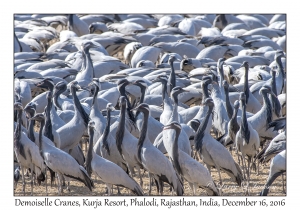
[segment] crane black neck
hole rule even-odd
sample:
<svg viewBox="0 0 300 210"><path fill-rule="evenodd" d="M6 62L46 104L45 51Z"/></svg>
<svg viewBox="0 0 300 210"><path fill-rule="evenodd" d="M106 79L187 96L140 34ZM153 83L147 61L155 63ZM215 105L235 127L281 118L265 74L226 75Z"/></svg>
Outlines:
<svg viewBox="0 0 300 210"><path fill-rule="evenodd" d="M93 127L89 127L89 148L86 155L85 166L87 172L90 177L92 173L91 161L92 163L93 155L93 145L94 131Z"/></svg>
<svg viewBox="0 0 300 210"><path fill-rule="evenodd" d="M76 87L71 86L71 90L73 98L73 100L75 107L75 115L77 111L78 112L79 112L81 117L82 117L83 120L86 127L87 127L89 121L89 117L86 113L81 105L79 100L76 94Z"/></svg>
<svg viewBox="0 0 300 210"><path fill-rule="evenodd" d="M68 17L68 23L69 21L68 29L71 31L73 31L73 15L70 14Z"/></svg>
<svg viewBox="0 0 300 210"><path fill-rule="evenodd" d="M46 114L45 112L46 118L44 131L44 135L48 138L53 142L54 142L54 137L52 131L52 126L50 114L52 106L52 100L51 98L47 98L48 102L46 109Z"/></svg>
<svg viewBox="0 0 300 210"><path fill-rule="evenodd" d="M34 130L35 120L31 120L29 121L28 130L28 138L33 142L35 142ZM32 118L34 116L34 112L30 110L27 111L27 112L29 116L29 118Z"/></svg>
<svg viewBox="0 0 300 210"><path fill-rule="evenodd" d="M26 160L26 154L25 156L24 146L20 140L21 140L21 131L22 115L22 110L18 110L17 113L17 124L16 129L14 135L14 146L15 148L22 157Z"/></svg>
<svg viewBox="0 0 300 210"><path fill-rule="evenodd" d="M14 36L20 48L20 52L24 52L23 51L22 45L21 45L19 40L16 35L14 31Z"/></svg>
<svg viewBox="0 0 300 210"><path fill-rule="evenodd" d="M163 80L161 80L162 88L162 96L163 102L167 94L167 81Z"/></svg>
<svg viewBox="0 0 300 210"><path fill-rule="evenodd" d="M142 86L140 86L141 91L141 95L140 104L143 103L144 103L144 99L146 90L146 87Z"/></svg>
<svg viewBox="0 0 300 210"><path fill-rule="evenodd" d="M175 70L173 65L173 61L169 61L170 67L171 67L171 71L168 81L169 79L170 89L170 93L175 86L176 88L176 79Z"/></svg>
<svg viewBox="0 0 300 210"><path fill-rule="evenodd" d="M233 109L230 103L229 95L229 91L227 86L225 86L227 87L223 86L225 94L226 109L228 117L230 118L228 119L231 119L234 111L233 110Z"/></svg>
<svg viewBox="0 0 300 210"><path fill-rule="evenodd" d="M121 103L120 122L119 120L119 122L116 134L116 140L117 148L122 158L122 144L124 136L125 128L125 120L126 106L126 102L125 104Z"/></svg>
<svg viewBox="0 0 300 210"><path fill-rule="evenodd" d="M271 103L269 99L267 94L268 94L267 92L263 91L262 90L263 102L264 100L264 105L266 112L266 127L268 127L268 124L272 122L272 108Z"/></svg>
<svg viewBox="0 0 300 210"><path fill-rule="evenodd" d="M242 100L242 117L241 134L243 139L244 137L244 141L245 140L247 144L249 144L250 136L250 131L249 131L247 119L246 114L246 101L244 100Z"/></svg>
<svg viewBox="0 0 300 210"><path fill-rule="evenodd" d="M141 98L139 104L143 103L144 101L145 94L146 90L146 87L145 87L141 85L142 86L139 86L141 90ZM140 112L138 111L137 110L135 117L135 121L136 121L138 116Z"/></svg>
<svg viewBox="0 0 300 210"><path fill-rule="evenodd" d="M149 116L149 111L143 111L144 116L143 119L142 130L141 128L140 136L138 142L138 159L141 164L141 151L142 147L147 135L148 120Z"/></svg>
<svg viewBox="0 0 300 210"><path fill-rule="evenodd" d="M43 144L42 137L43 129L45 124L45 120L43 119L41 119L40 123L39 138L39 151L42 158L44 159L43 152Z"/></svg>
<svg viewBox="0 0 300 210"><path fill-rule="evenodd" d="M194 140L195 142L196 150L201 152L199 153L202 153L202 148L203 140L206 128L211 114L213 110L213 106L209 106L208 111L203 121L198 128L198 130L196 132Z"/></svg>
<svg viewBox="0 0 300 210"><path fill-rule="evenodd" d="M95 73L92 60L89 52L89 48L84 48L84 49L83 51L85 56L84 57L84 64L86 65L85 67L88 65L90 65L92 69L93 73L93 78L95 78Z"/></svg>
<svg viewBox="0 0 300 210"><path fill-rule="evenodd" d="M174 104L174 108L176 104L177 107L178 105L178 93L175 93L171 94L171 96L172 100L173 98Z"/></svg>
<svg viewBox="0 0 300 210"><path fill-rule="evenodd" d="M62 108L58 101L58 98L63 91L66 91L62 89L58 90L53 96L53 100L54 98L53 102L55 106L58 110L62 110Z"/></svg>
<svg viewBox="0 0 300 210"><path fill-rule="evenodd" d="M207 82L202 82L202 90L203 94L202 101L205 101L208 97L209 99L208 85L210 84Z"/></svg>
<svg viewBox="0 0 300 210"><path fill-rule="evenodd" d="M110 150L107 139L108 139L108 137L110 130L110 126L111 114L111 110L109 109L107 109L107 116L106 125L103 135L102 139L103 143L103 146L106 151L107 151L108 155L110 155Z"/></svg>
<svg viewBox="0 0 300 210"><path fill-rule="evenodd" d="M97 101L97 97L99 90L99 89L98 85L94 85L95 88L93 98L92 105L93 107L96 101Z"/></svg>
<svg viewBox="0 0 300 210"><path fill-rule="evenodd" d="M248 76L249 68L247 67L245 67L244 82L244 91L246 98L246 104L248 103L249 95L250 93L248 92L250 92L249 87L248 80Z"/></svg>
<svg viewBox="0 0 300 210"><path fill-rule="evenodd" d="M275 95L277 95L276 80L276 72L274 71L272 71L272 77L271 82L272 90Z"/></svg>
<svg viewBox="0 0 300 210"><path fill-rule="evenodd" d="M181 166L180 166L178 158L179 158L178 142L178 140L181 130L179 129L175 129L176 133L174 144L171 146L173 147L172 150L173 154L172 155L174 158L174 165L177 172L182 175L183 174L182 171Z"/></svg>

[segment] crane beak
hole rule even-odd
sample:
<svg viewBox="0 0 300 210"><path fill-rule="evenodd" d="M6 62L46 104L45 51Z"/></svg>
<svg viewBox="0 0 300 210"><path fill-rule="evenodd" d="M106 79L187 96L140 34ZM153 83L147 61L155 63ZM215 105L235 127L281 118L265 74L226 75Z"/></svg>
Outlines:
<svg viewBox="0 0 300 210"><path fill-rule="evenodd" d="M270 93L271 95L277 98L277 97L271 89Z"/></svg>
<svg viewBox="0 0 300 210"><path fill-rule="evenodd" d="M169 125L164 125L166 126L162 126L163 130L171 129L172 127Z"/></svg>
<svg viewBox="0 0 300 210"><path fill-rule="evenodd" d="M34 117L28 119L28 121L35 120L36 120L36 119L35 115Z"/></svg>
<svg viewBox="0 0 300 210"><path fill-rule="evenodd" d="M81 88L77 83L75 86L78 90L81 89Z"/></svg>
<svg viewBox="0 0 300 210"><path fill-rule="evenodd" d="M190 92L190 91L183 88L182 87L183 92Z"/></svg>
<svg viewBox="0 0 300 210"><path fill-rule="evenodd" d="M157 78L153 80L152 83L159 82L161 81L159 80L161 79Z"/></svg>
<svg viewBox="0 0 300 210"><path fill-rule="evenodd" d="M138 110L138 108L136 107L130 110L131 111Z"/></svg>
<svg viewBox="0 0 300 210"><path fill-rule="evenodd" d="M37 83L35 83L35 86L40 87L43 85L43 81Z"/></svg>
<svg viewBox="0 0 300 210"><path fill-rule="evenodd" d="M88 84L88 87L92 86L93 84L94 86L94 82L92 82Z"/></svg>
<svg viewBox="0 0 300 210"><path fill-rule="evenodd" d="M95 44L93 43L89 46L92 48L97 48L101 46L99 44Z"/></svg>

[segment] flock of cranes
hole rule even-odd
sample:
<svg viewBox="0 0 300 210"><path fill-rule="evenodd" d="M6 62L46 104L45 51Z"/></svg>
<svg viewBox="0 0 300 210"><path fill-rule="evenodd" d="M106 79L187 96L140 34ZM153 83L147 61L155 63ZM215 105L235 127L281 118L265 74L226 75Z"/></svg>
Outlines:
<svg viewBox="0 0 300 210"><path fill-rule="evenodd" d="M185 195L184 183L188 183L193 196L200 187L208 196L225 195L221 186L225 185L224 172L238 188L245 186L243 195L251 195L251 184L253 177L257 176L261 167L270 167L269 176L259 195L267 195L274 180L281 174L284 188L284 176L286 169L286 17L282 14L233 15L229 14L183 15L172 14L162 15L125 14L81 15L23 14L14 16L14 189L22 181L22 190L25 196L25 176L30 176L31 196L35 187L44 187L48 196L48 178L52 189L56 183L58 195L62 195L65 187L70 191L70 181L82 182L91 192L96 187L92 175L106 184L106 194L111 195L114 185L120 195L120 188L126 188L130 195L150 195L154 185L159 195L163 195L166 185L173 195ZM145 186L142 174L148 174L149 186ZM211 169L217 171L218 179L213 179Z"/></svg>

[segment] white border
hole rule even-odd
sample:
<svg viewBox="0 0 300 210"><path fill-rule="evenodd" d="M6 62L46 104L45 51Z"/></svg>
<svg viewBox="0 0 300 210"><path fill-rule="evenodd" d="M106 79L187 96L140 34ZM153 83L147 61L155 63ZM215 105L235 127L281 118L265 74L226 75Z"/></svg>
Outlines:
<svg viewBox="0 0 300 210"><path fill-rule="evenodd" d="M0 124L2 133L1 137L2 143L1 161L2 159L1 170L3 175L1 178L1 203L3 208L16 208L14 204L12 176L13 126L12 120L13 108L13 69L13 14L16 13L85 13L146 13L150 14L157 13L178 13L182 14L187 13L193 14L218 13L233 13L237 14L248 13L287 13L287 42L288 56L287 69L289 69L287 74L288 80L288 124L287 135L289 139L287 146L288 147L287 197L248 197L252 200L260 200L265 199L268 201L286 199L286 204L284 208L289 207L298 206L298 200L299 198L297 188L300 185L297 179L299 176L298 156L299 152L297 149L300 141L297 135L297 131L300 124L297 123L298 113L297 108L299 107L297 98L299 94L295 92L300 89L298 80L296 81L299 76L299 49L299 30L297 30L299 26L298 6L294 5L290 2L290 6L285 6L282 1L266 0L259 0L244 1L240 0L222 1L173 1L151 0L146 3L146 1L122 1L118 0L104 1L92 1L88 0L80 1L72 1L52 0L44 1L21 0L17 1L6 1L1 14L1 70L1 92L0 90L1 117ZM232 200L237 200L244 199L244 197L219 197L212 199L220 201L224 198ZM51 199L59 198L69 200L81 200L85 197L51 197ZM205 197L186 197L187 199L209 199ZM22 209L31 209L34 207L22 207ZM130 207L130 209L140 209L140 207ZM30 198L26 197L27 200L36 199L36 197ZM118 201L119 197L110 197ZM178 209L183 207L172 207L172 209ZM56 207L60 210L67 207ZM94 197L86 197L90 199L97 199ZM102 206L97 209L105 209ZM175 196L171 199L178 199ZM99 199L105 199L101 197L97 197ZM226 209L231 207L222 207ZM168 199L172 197L164 197Z"/></svg>

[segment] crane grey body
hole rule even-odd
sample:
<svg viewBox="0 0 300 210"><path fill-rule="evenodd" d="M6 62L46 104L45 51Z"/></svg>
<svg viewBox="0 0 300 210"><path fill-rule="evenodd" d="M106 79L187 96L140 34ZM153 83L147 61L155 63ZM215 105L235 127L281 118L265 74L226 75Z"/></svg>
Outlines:
<svg viewBox="0 0 300 210"><path fill-rule="evenodd" d="M175 141L170 145L172 149L172 153L169 153L172 159L175 168L178 173L183 176L184 179L188 181L190 185L193 190L193 196L195 193L194 186L202 188L206 190L207 194L211 196L214 195L220 195L213 180L210 174L206 168L201 164L190 156L184 152L178 147L178 143L179 133L181 130L181 126L176 122L172 122L164 127L164 133L167 132L171 138L169 139Z"/></svg>
<svg viewBox="0 0 300 210"><path fill-rule="evenodd" d="M272 161L270 166L270 170L268 178L266 184L265 183L265 188L261 191L260 196L266 196L268 193L271 185L277 177L286 172L286 150L285 150L280 153L276 155Z"/></svg>
<svg viewBox="0 0 300 210"><path fill-rule="evenodd" d="M251 164L254 157L258 152L260 141L259 136L257 131L252 128L251 124L247 122L246 113L246 97L245 93L241 93L240 98L240 99L242 103L242 120L239 131L236 134L236 136L235 141L237 150L242 153L242 162L244 170L244 177L247 171L247 186L246 195L249 195L249 187L251 171L250 170L250 164ZM249 157L248 158L248 163L247 170L246 170L245 156Z"/></svg>
<svg viewBox="0 0 300 210"><path fill-rule="evenodd" d="M154 178L158 183L160 192L162 195L162 181L170 184L173 188L177 195L183 195L183 188L182 184L180 180L168 159L156 148L153 146L148 137L148 124L149 110L148 105L143 103L139 105L136 109L141 112L143 112L143 123L140 137L138 143L138 160L150 174L152 174Z"/></svg>

